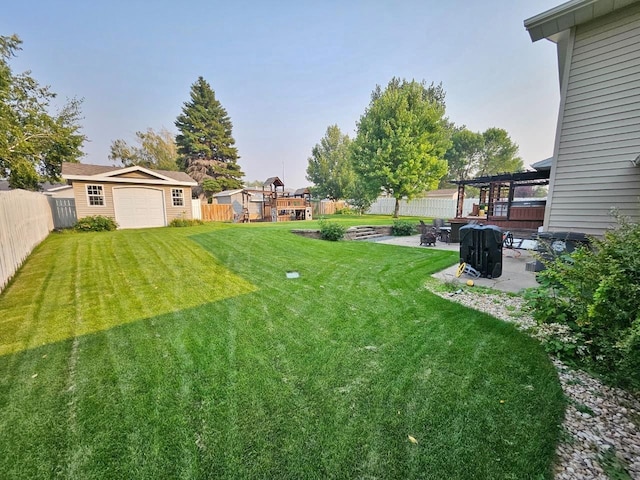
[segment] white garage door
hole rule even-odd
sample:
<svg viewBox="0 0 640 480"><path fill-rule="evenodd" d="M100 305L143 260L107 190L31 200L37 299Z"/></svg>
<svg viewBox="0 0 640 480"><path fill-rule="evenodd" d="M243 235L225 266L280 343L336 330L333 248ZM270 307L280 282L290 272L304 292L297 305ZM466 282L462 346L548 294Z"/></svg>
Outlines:
<svg viewBox="0 0 640 480"><path fill-rule="evenodd" d="M116 221L120 228L137 228L166 226L163 190L140 187L123 187L113 189L113 197Z"/></svg>

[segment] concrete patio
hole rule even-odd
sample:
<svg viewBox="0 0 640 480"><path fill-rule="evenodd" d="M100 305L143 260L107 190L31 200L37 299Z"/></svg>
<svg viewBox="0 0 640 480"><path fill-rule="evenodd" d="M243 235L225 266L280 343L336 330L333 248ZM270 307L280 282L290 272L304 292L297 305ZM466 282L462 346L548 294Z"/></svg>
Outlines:
<svg viewBox="0 0 640 480"><path fill-rule="evenodd" d="M480 278L474 279L474 285L487 287L502 291L516 293L524 289L539 286L535 279L535 273L526 271L526 263L535 259L530 250L512 249L503 248L503 264L502 275L496 279ZM410 236L385 238L377 242L417 248L459 251L460 246L457 242L449 244L438 241L434 247L420 246L420 234ZM433 277L445 281L453 281L465 284L471 277L464 275L456 277L458 264L432 275Z"/></svg>

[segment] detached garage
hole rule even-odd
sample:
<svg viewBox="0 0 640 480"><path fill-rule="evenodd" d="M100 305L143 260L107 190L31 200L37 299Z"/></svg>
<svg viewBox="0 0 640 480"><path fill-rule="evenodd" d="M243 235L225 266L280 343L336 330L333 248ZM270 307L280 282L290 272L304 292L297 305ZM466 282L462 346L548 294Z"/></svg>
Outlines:
<svg viewBox="0 0 640 480"><path fill-rule="evenodd" d="M108 216L116 220L120 228L144 228L165 226L175 218L192 218L191 200L191 189L198 184L184 172L153 170L138 166L126 167L115 167L74 163L62 163L62 176L73 188L76 206L77 218L96 215Z"/></svg>
<svg viewBox="0 0 640 480"><path fill-rule="evenodd" d="M166 225L166 215L164 207L164 199L163 190L149 187L113 187L113 199L115 214L115 220L121 228L136 228L157 227Z"/></svg>

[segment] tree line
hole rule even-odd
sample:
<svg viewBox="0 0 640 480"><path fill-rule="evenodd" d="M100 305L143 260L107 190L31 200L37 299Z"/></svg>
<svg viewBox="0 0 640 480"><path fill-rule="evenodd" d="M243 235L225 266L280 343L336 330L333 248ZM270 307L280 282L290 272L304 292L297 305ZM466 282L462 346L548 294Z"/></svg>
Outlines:
<svg viewBox="0 0 640 480"><path fill-rule="evenodd" d="M500 173L523 170L522 160L517 156L518 148L504 129L490 128L483 132L472 132L464 126L455 126L445 115L445 94L442 85L393 78L384 90L378 85L372 93L369 105L357 123L356 135L353 140L341 132L337 125L330 125L320 142L314 146L308 161L306 179L315 184L312 191L318 198L347 199L357 208L364 210L383 192L396 198L394 217L398 216L400 200L405 197L410 199L428 190L450 186L449 180L459 180Z"/></svg>
<svg viewBox="0 0 640 480"><path fill-rule="evenodd" d="M355 139L351 139L335 125L329 126L320 142L312 148L306 172L315 197L348 200L356 207L364 209L383 192L396 198L396 216L401 198L412 198L427 190L447 185L448 179L467 179L475 176L522 170L523 164L517 154L518 148L504 129L490 128L483 132L473 132L462 126L456 126L446 116L445 92L442 86L419 81L393 78L384 89L379 85L373 90L369 104L357 123ZM38 190L42 182L59 180L62 161L78 161L83 155L82 146L87 139L81 132L81 100L71 99L55 113L50 112L55 93L39 84L29 73L15 74L8 63L21 47L20 38L13 36L0 36L0 144L0 175L8 179L11 187ZM175 137L167 129L136 131L136 144L131 145L121 138L111 143L109 159L124 166L139 165L152 169L185 171L199 183L196 193L208 196L219 191L242 187L244 174L238 164L239 156L233 136L231 119L206 80L200 76L190 88L190 99L184 103L175 123L178 133Z"/></svg>
<svg viewBox="0 0 640 480"><path fill-rule="evenodd" d="M0 37L0 176L8 179L10 187L38 191L44 181L59 181L63 162L78 162L84 154L82 147L87 138L81 131L81 100L75 98L68 101L57 112L52 112L56 94L47 86L41 86L28 72L17 74L11 69L10 61L21 48L22 41L15 35ZM164 128L157 132L152 129L136 132L136 145L129 145L125 140L117 139L111 143L109 159L125 166L140 165L152 169L185 171L199 183L199 193L209 194L242 186L243 173L237 161L239 157L232 134L232 121L205 78L199 77L191 87L190 100L184 103L175 125L179 132L175 137Z"/></svg>

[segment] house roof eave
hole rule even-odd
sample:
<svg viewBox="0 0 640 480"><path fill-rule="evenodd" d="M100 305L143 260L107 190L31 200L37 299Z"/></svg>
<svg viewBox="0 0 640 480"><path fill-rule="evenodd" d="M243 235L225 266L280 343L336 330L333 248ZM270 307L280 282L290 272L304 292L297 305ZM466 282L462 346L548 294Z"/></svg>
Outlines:
<svg viewBox="0 0 640 480"><path fill-rule="evenodd" d="M567 2L534 16L524 20L524 27L528 32L533 42L546 38L553 42L557 42L557 34L573 27L587 22L637 2L640 0L571 0Z"/></svg>
<svg viewBox="0 0 640 480"><path fill-rule="evenodd" d="M63 174L62 178L66 180L75 181L82 181L104 183L125 183L138 184L155 185L178 186L196 186L199 184L195 181L189 182L176 180L168 178L155 180L151 179L134 178L100 175L77 175Z"/></svg>
<svg viewBox="0 0 640 480"><path fill-rule="evenodd" d="M140 172L157 178L166 181L176 181L156 171L137 165L133 165L135 166L126 167L108 172L101 174L107 177L114 177L133 172Z"/></svg>

